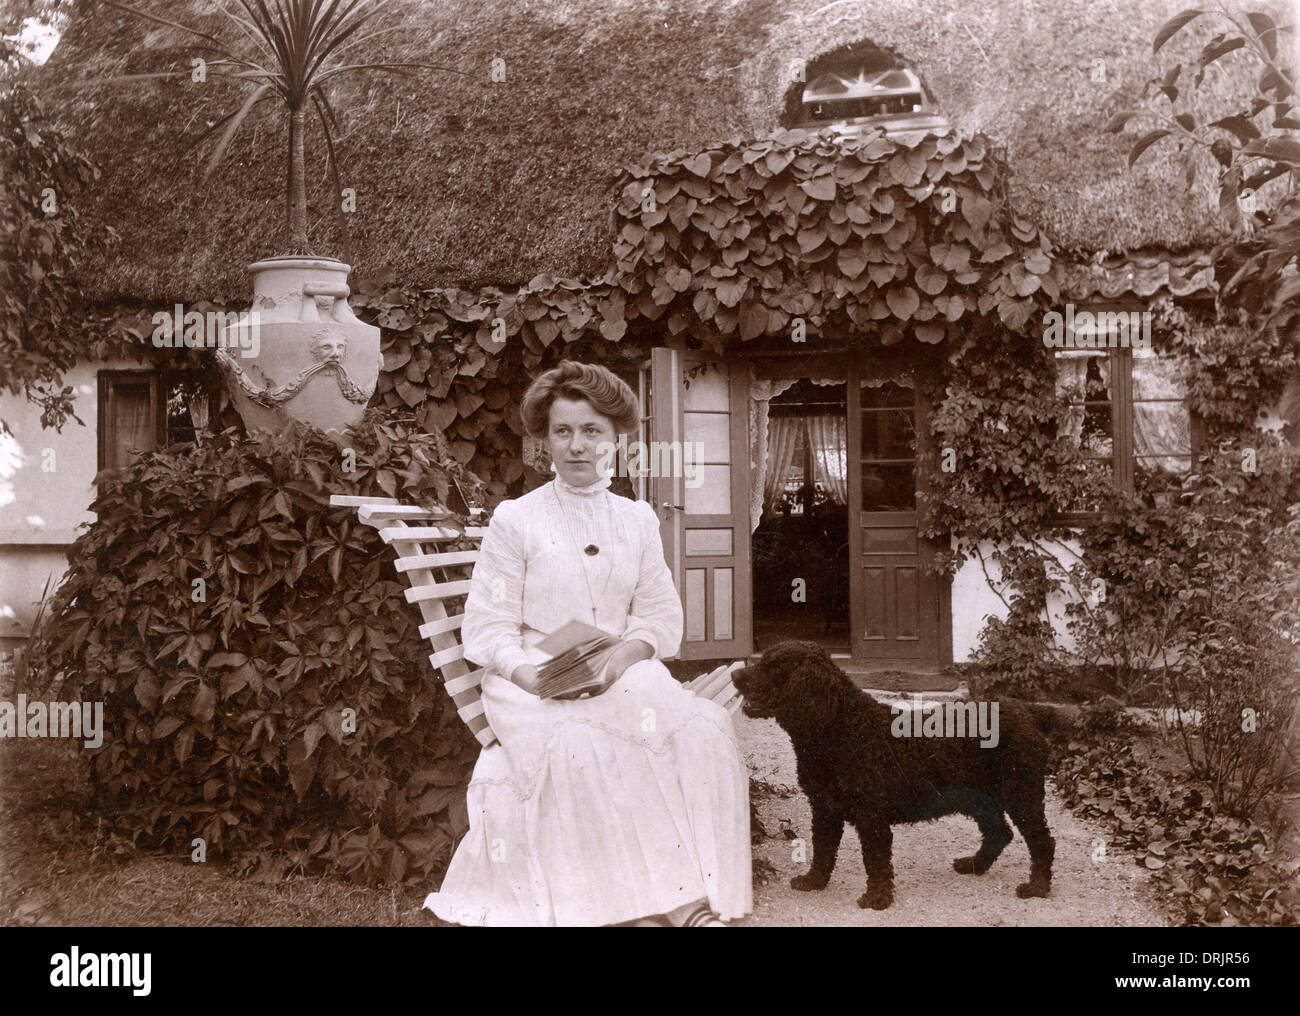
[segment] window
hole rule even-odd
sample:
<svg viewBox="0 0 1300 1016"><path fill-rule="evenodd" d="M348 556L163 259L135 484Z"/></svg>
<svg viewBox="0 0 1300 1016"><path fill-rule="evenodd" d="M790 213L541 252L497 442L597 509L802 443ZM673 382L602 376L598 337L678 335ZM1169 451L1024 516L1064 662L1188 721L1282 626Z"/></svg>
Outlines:
<svg viewBox="0 0 1300 1016"><path fill-rule="evenodd" d="M1060 430L1083 453L1084 493L1072 512L1095 512L1109 489L1137 495L1154 504L1166 503L1176 494L1194 462L1197 436L1175 360L1152 349L1098 348L1056 350L1057 389L1071 404Z"/></svg>
<svg viewBox="0 0 1300 1016"><path fill-rule="evenodd" d="M97 470L116 469L126 466L139 454L175 443L194 441L198 429L206 426L208 401L205 377L200 371L104 370L98 373L98 427Z"/></svg>

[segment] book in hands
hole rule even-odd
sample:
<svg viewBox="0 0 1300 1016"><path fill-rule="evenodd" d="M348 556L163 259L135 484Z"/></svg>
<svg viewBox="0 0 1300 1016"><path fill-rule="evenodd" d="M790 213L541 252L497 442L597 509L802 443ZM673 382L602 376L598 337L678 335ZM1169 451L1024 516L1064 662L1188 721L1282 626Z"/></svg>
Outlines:
<svg viewBox="0 0 1300 1016"><path fill-rule="evenodd" d="M602 690L609 660L623 643L620 639L591 625L573 619L538 643L535 647L552 657L538 668L538 696L544 700L562 695L579 695L584 692Z"/></svg>

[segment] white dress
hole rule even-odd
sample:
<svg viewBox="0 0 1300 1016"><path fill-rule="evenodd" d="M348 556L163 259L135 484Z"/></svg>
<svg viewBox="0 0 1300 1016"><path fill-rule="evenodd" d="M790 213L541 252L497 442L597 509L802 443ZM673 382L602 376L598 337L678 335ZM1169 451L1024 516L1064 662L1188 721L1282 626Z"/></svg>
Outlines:
<svg viewBox="0 0 1300 1016"><path fill-rule="evenodd" d="M649 505L609 493L607 480L579 489L556 479L518 499L498 505L475 567L462 630L466 657L487 667L482 687L486 716L500 743L482 750L467 790L470 829L457 847L441 888L423 904L442 919L462 925L608 925L664 912L705 897L723 919L739 918L752 910L748 777L727 711L681 687L659 660L676 652L683 632L682 610L663 552L657 519ZM603 695L575 700L541 700L503 678L521 663L545 659L532 644L573 617L654 646L655 658L636 663Z"/></svg>

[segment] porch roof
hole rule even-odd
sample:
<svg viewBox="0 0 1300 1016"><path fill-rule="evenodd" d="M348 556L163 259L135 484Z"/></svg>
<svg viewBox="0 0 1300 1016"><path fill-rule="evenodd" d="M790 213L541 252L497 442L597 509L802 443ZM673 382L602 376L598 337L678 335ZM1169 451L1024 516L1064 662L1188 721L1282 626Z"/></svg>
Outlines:
<svg viewBox="0 0 1300 1016"><path fill-rule="evenodd" d="M374 42L376 58L443 64L466 75L426 71L416 79L375 76L340 82L333 98L342 118L339 147L358 208L350 218L355 260L367 273L387 269L402 283L433 287L516 286L537 275L596 276L610 265L616 171L652 152L702 148L721 137L763 135L777 126L790 89L790 64L865 38L896 53L921 75L941 112L965 132L980 131L1007 150L1012 202L1067 252L1202 248L1222 236L1208 162L1189 195L1171 146L1156 145L1131 172L1125 160L1140 123L1118 136L1100 130L1114 111L1137 104L1153 66L1150 39L1184 0L1013 0L991 5L981 0L663 0L649 8L640 0L563 0L531 5L512 0L406 0L383 15L401 30ZM67 90L57 113L103 172L98 185L75 200L93 222L119 236L81 259L77 279L90 298L156 301L241 298L248 287L245 265L282 247L284 119L264 107L242 131L219 174L201 188L202 156L186 147L204 126L239 103L234 89L218 81L196 85L185 80ZM72 24L43 73L56 80L189 67L194 52L180 34L100 5ZM1233 53L1219 62L1214 94L1191 99L1197 116L1232 113L1253 84L1246 60ZM341 254L317 135L308 136L313 242ZM169 16L226 32L225 22L200 0L138 1ZM1192 26L1161 50L1162 65L1195 53L1209 30ZM505 59L506 83L490 83L491 60Z"/></svg>
<svg viewBox="0 0 1300 1016"><path fill-rule="evenodd" d="M1212 297L1217 290L1214 269L1208 252L1196 252L1181 257L1157 252L1109 257L1084 263L1067 263L1063 265L1063 293L1073 300L1098 299L1116 299L1130 296L1143 298L1159 295Z"/></svg>

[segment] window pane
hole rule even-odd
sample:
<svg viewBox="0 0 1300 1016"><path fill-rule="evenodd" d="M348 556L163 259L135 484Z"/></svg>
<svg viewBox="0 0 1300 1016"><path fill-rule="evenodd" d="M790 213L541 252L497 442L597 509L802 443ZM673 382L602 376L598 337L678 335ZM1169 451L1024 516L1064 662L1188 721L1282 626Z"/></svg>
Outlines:
<svg viewBox="0 0 1300 1016"><path fill-rule="evenodd" d="M915 457L915 435L913 410L909 408L869 411L862 413L862 457L867 460L890 459L910 459Z"/></svg>
<svg viewBox="0 0 1300 1016"><path fill-rule="evenodd" d="M861 408L889 408L902 407L911 408L914 404L913 387L901 385L891 381L887 381L874 386L863 380L861 384Z"/></svg>
<svg viewBox="0 0 1300 1016"><path fill-rule="evenodd" d="M1182 399L1186 396L1181 374L1181 368L1173 358L1148 354L1143 356L1135 351L1132 362L1133 394L1135 401L1145 399Z"/></svg>
<svg viewBox="0 0 1300 1016"><path fill-rule="evenodd" d="M1134 406L1134 440L1135 454L1138 458L1165 455L1191 455L1190 417L1186 403L1181 401L1171 402L1137 402Z"/></svg>
<svg viewBox="0 0 1300 1016"><path fill-rule="evenodd" d="M915 488L914 467L910 465L882 465L865 461L862 467L863 511L894 511L911 510L915 508Z"/></svg>
<svg viewBox="0 0 1300 1016"><path fill-rule="evenodd" d="M153 450L156 446L150 381L138 381L114 380L110 382L108 401L111 417L108 428L111 438L106 448L105 468L116 469L127 465L140 453Z"/></svg>
<svg viewBox="0 0 1300 1016"><path fill-rule="evenodd" d="M1057 392L1072 403L1060 425L1060 433L1090 456L1109 456L1113 454L1111 363L1109 356L1103 351L1082 353L1056 353Z"/></svg>

